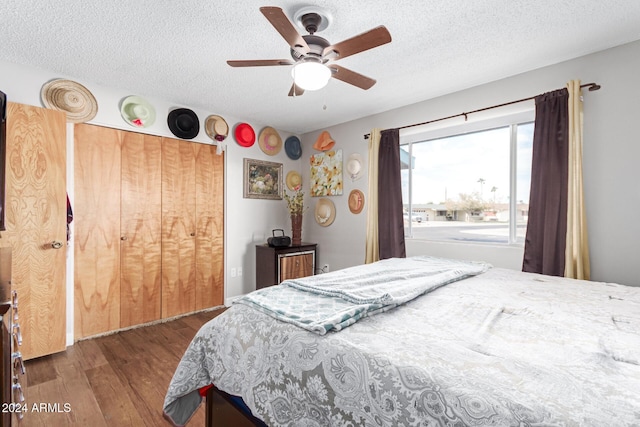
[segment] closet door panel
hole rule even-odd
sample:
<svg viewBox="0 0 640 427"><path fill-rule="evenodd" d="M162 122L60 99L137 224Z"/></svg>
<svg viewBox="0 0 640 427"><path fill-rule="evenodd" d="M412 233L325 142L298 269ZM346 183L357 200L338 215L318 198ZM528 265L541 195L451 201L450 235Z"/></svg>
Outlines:
<svg viewBox="0 0 640 427"><path fill-rule="evenodd" d="M75 193L74 218L75 294L75 338L81 338L120 328L120 209L121 193L120 188L122 131L85 124L77 124L74 129L74 163Z"/></svg>
<svg viewBox="0 0 640 427"><path fill-rule="evenodd" d="M195 214L196 193L195 188L195 143L167 138L162 138L162 317L166 318L189 312L195 311L196 290L195 275L195 237L196 233Z"/></svg>
<svg viewBox="0 0 640 427"><path fill-rule="evenodd" d="M124 132L121 155L122 166L121 177L121 264L120 327L126 327L161 319L161 166L162 154L160 137L131 132Z"/></svg>
<svg viewBox="0 0 640 427"><path fill-rule="evenodd" d="M62 112L14 103L7 104L6 190L6 231L2 233L2 246L12 246L12 288L18 292L20 324L23 341L20 350L25 360L65 350L66 346L66 296L65 286L66 264L66 115Z"/></svg>
<svg viewBox="0 0 640 427"><path fill-rule="evenodd" d="M216 146L205 144L196 144L196 219L197 223L196 242L196 310L222 305L224 289L223 280L223 271L224 214L223 210L224 196L224 175L223 171L224 155L216 155Z"/></svg>

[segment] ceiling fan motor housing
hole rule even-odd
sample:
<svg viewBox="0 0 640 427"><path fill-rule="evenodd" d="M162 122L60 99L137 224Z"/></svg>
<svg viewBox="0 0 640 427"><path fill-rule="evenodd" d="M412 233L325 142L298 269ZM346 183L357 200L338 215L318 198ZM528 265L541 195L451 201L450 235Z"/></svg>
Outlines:
<svg viewBox="0 0 640 427"><path fill-rule="evenodd" d="M330 45L329 41L319 36L313 35L302 35L303 38L307 44L310 50L304 55L300 53L293 49L291 49L291 55L294 60L298 61L304 58L310 59L314 58L322 62L327 62L322 56L324 49Z"/></svg>

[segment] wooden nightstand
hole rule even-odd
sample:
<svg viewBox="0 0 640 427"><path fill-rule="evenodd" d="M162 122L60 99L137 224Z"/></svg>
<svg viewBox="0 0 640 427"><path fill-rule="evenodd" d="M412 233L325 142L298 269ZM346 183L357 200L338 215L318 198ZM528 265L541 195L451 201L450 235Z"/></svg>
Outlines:
<svg viewBox="0 0 640 427"><path fill-rule="evenodd" d="M299 246L282 247L282 248L271 247L266 244L260 245L256 245L256 289L262 288L278 284L283 281L288 279L292 279L314 275L315 269L317 244L313 243L303 243Z"/></svg>

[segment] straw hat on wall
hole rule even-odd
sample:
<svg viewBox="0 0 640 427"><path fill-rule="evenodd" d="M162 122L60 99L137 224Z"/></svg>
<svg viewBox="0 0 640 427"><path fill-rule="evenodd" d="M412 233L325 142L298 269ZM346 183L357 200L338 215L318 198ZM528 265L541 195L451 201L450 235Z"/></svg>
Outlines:
<svg viewBox="0 0 640 427"><path fill-rule="evenodd" d="M316 204L314 217L317 223L322 226L326 227L330 225L335 221L336 211L334 203L328 198L320 198Z"/></svg>
<svg viewBox="0 0 640 427"><path fill-rule="evenodd" d="M287 173L286 180L286 184L288 189L293 191L302 184L302 178L299 172L295 171L290 171Z"/></svg>
<svg viewBox="0 0 640 427"><path fill-rule="evenodd" d="M282 140L279 134L274 128L270 127L265 127L261 132L258 139L259 146L264 153L272 156L277 154L281 151L282 145Z"/></svg>
<svg viewBox="0 0 640 427"><path fill-rule="evenodd" d="M364 195L361 190L354 189L349 193L348 203L350 211L355 214L359 214L362 210L364 206Z"/></svg>
<svg viewBox="0 0 640 427"><path fill-rule="evenodd" d="M217 115L209 115L205 120L205 130L208 136L212 139L219 142L224 141L228 135L229 127L226 121L221 116Z"/></svg>
<svg viewBox="0 0 640 427"><path fill-rule="evenodd" d="M44 84L41 89L41 101L46 108L67 112L67 121L74 123L83 123L91 120L96 116L98 109L98 105L96 100L92 93L84 86L74 81L65 79L54 79Z"/></svg>

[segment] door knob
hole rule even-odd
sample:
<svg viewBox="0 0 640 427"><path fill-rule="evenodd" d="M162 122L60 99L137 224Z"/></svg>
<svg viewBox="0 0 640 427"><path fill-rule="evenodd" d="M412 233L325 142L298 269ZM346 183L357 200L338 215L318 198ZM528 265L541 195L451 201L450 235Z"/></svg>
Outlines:
<svg viewBox="0 0 640 427"><path fill-rule="evenodd" d="M128 240L127 239L127 237L125 236L121 236L121 240L124 241Z"/></svg>
<svg viewBox="0 0 640 427"><path fill-rule="evenodd" d="M59 249L63 246L62 242L57 241L53 241L51 244L51 247L54 249Z"/></svg>

